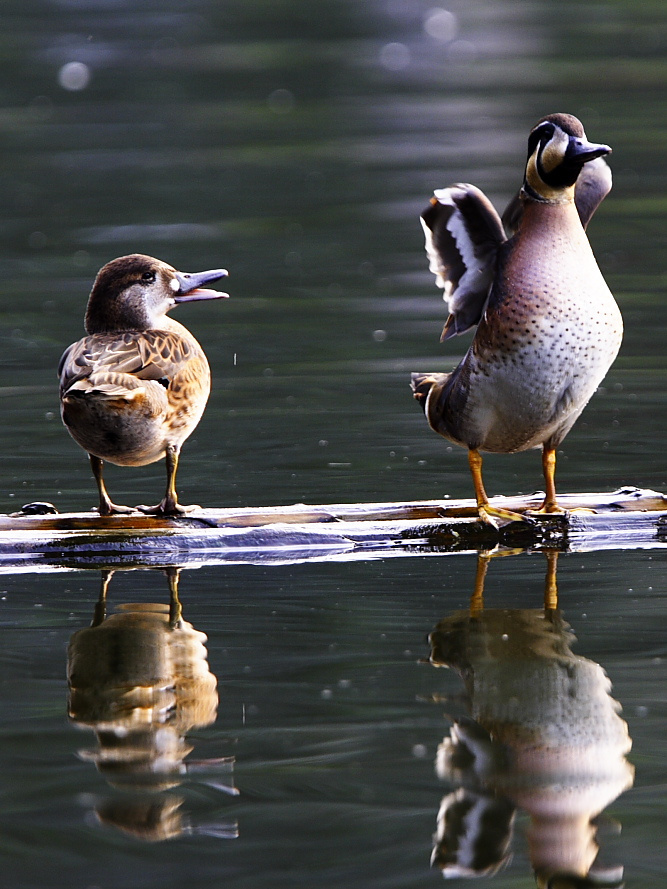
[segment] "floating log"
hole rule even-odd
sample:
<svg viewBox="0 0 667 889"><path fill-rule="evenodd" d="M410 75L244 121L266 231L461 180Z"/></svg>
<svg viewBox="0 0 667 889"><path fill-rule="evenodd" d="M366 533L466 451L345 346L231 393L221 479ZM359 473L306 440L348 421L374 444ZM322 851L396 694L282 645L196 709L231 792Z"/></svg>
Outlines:
<svg viewBox="0 0 667 889"><path fill-rule="evenodd" d="M313 559L386 557L390 555L438 554L491 549L498 546L568 550L667 546L667 496L651 490L626 487L612 493L563 494L559 497L568 514L535 517L533 524L513 522L496 529L479 521L473 500L343 504L312 506L301 504L283 507L220 509L202 509L177 519L148 517L141 514L101 517L94 512L67 514L35 514L54 508L47 504L29 504L19 513L0 515L0 571L33 570L49 567L85 567L197 565L224 562L293 562ZM493 504L519 513L537 509L543 496L538 494L527 497L494 497Z"/></svg>

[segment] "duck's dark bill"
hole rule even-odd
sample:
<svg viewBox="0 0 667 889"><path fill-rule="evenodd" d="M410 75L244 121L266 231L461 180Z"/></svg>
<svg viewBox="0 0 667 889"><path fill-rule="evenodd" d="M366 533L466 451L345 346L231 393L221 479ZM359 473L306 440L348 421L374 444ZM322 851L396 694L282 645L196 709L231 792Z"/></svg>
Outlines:
<svg viewBox="0 0 667 889"><path fill-rule="evenodd" d="M605 144L589 143L586 139L572 137L569 141L565 156L567 160L575 159L583 162L587 162L608 154L612 151L611 147Z"/></svg>

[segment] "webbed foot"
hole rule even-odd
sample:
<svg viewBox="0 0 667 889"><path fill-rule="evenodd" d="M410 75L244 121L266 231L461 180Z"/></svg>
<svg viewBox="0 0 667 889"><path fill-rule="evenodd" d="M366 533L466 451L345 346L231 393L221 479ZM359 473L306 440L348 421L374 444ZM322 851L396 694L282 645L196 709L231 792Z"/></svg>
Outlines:
<svg viewBox="0 0 667 889"><path fill-rule="evenodd" d="M517 522L522 522L531 525L535 525L536 521L527 515L499 507L491 506L488 502L478 506L478 514L481 521L497 529L500 527L497 519L504 523Z"/></svg>
<svg viewBox="0 0 667 889"><path fill-rule="evenodd" d="M111 500L107 501L101 502L99 506L95 508L101 516L124 515L136 513L138 508L115 504Z"/></svg>
<svg viewBox="0 0 667 889"><path fill-rule="evenodd" d="M158 504L154 506L139 505L134 508L143 514L159 517L182 517L189 514L194 511L201 509L200 505L192 505L184 506L175 501L165 498Z"/></svg>

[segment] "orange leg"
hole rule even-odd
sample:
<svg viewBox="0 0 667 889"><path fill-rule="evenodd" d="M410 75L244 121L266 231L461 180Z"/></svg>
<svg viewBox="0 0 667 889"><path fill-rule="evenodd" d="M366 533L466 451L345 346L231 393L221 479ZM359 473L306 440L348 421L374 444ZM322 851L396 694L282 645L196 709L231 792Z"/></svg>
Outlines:
<svg viewBox="0 0 667 889"><path fill-rule="evenodd" d="M483 484L482 473L482 459L478 450L469 448L468 455L469 464L472 476L479 517L482 522L497 527L496 518L507 522L518 521L533 523L531 519L522 514L498 507L491 506Z"/></svg>
<svg viewBox="0 0 667 889"><path fill-rule="evenodd" d="M556 458L556 453L555 449L543 446L542 457L542 464L545 483L545 497L543 503L538 509L533 511L533 514L564 514L568 511L558 505L557 498L555 480Z"/></svg>

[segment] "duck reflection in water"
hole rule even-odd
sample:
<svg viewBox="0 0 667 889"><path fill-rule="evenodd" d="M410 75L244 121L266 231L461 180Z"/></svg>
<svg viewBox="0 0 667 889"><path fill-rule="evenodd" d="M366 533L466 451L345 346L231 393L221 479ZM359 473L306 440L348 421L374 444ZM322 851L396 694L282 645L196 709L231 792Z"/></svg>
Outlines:
<svg viewBox="0 0 667 889"><path fill-rule="evenodd" d="M178 593L179 568L166 569L170 592L169 604L127 604L118 606L115 613L107 617L107 594L113 571L103 572L101 590L91 626L73 633L68 648L69 717L78 727L94 729L99 747L78 753L82 759L94 762L110 784L124 793L100 804L95 811L100 821L146 842L171 839L186 833L201 833L230 839L238 834L235 821L193 827L181 809L185 798L170 791L182 784L186 776L200 775L205 783L228 794L238 794L232 782L233 757L183 762L194 748L186 739L187 732L214 723L218 710L217 680L208 667L205 635L183 619Z"/></svg>
<svg viewBox="0 0 667 889"><path fill-rule="evenodd" d="M611 684L601 666L570 651L575 637L557 607L556 553L549 553L544 609L484 609L483 587L489 556L479 556L476 583L469 610L455 613L440 621L429 637L432 666L453 668L464 682L468 715L454 721L449 734L439 746L436 765L438 776L457 787L441 803L432 862L447 877L491 876L509 862L515 810L520 809L530 817L527 835L530 859L539 889L575 889L622 886L623 867L604 868L596 862L599 850L593 820L633 782L634 770L625 757L632 745L617 702L610 696Z"/></svg>

